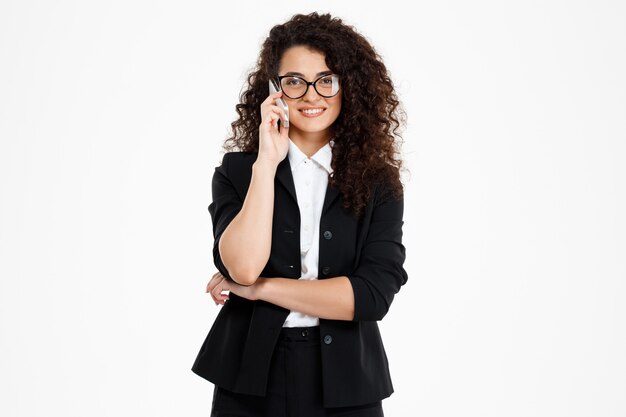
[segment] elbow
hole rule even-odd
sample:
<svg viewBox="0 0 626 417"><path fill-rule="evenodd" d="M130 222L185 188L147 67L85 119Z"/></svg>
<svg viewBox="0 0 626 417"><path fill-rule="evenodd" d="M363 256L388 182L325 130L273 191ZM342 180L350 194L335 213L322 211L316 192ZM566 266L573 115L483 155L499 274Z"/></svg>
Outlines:
<svg viewBox="0 0 626 417"><path fill-rule="evenodd" d="M261 273L256 271L252 272L249 270L245 270L242 268L232 268L227 266L216 249L214 252L214 263L219 272L227 278L232 280L238 284L245 286L249 286L254 284Z"/></svg>
<svg viewBox="0 0 626 417"><path fill-rule="evenodd" d="M214 250L213 254L216 265L223 265L223 269L228 272L227 276L240 285L249 286L254 284L259 277L263 269L256 263L251 263L254 259L250 257L242 257L236 250L235 254L231 253L222 254L222 239L220 238L214 246Z"/></svg>
<svg viewBox="0 0 626 417"><path fill-rule="evenodd" d="M381 321L385 317L389 310L389 306L384 303L379 303L371 308L359 312L357 316L357 311L355 307L355 312L352 321Z"/></svg>
<svg viewBox="0 0 626 417"><path fill-rule="evenodd" d="M365 280L356 276L348 276L352 285L354 294L354 307L352 321L379 321L383 319L389 311L390 305L393 299L393 294L388 294L384 295Z"/></svg>
<svg viewBox="0 0 626 417"><path fill-rule="evenodd" d="M378 308L372 312L372 316L371 320L378 321L380 321L385 317L389 310L389 305L385 305Z"/></svg>
<svg viewBox="0 0 626 417"><path fill-rule="evenodd" d="M232 270L228 269L230 278L238 284L245 286L250 286L255 284L260 274L256 273L250 273L249 271L241 270Z"/></svg>

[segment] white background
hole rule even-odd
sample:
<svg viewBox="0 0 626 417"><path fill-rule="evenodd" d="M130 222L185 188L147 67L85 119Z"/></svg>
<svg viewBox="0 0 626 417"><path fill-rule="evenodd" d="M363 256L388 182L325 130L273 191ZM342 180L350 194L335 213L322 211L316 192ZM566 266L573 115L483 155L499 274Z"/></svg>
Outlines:
<svg viewBox="0 0 626 417"><path fill-rule="evenodd" d="M626 5L617 1L443 1L439 2L287 1L263 2L139 1L1 1L0 12L0 416L207 416L214 386L189 370L218 310L203 289L215 270L211 259L210 182L245 79L270 28L299 12L331 12L364 33L383 57L409 116L403 152L407 164L404 238L409 279L381 324L396 393L383 401L386 416L457 417L626 416L626 120Z"/></svg>

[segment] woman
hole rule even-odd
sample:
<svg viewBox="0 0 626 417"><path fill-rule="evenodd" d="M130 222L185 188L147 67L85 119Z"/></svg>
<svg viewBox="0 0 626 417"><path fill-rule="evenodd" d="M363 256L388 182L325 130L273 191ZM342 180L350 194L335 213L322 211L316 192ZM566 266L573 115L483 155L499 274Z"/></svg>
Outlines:
<svg viewBox="0 0 626 417"><path fill-rule="evenodd" d="M220 166L215 169L212 186L213 201L209 207L214 233L213 259L218 270L205 288L221 308L191 370L215 384L211 416L383 416L382 400L393 392L388 363L377 324L387 313L394 296L408 280L403 266L406 251L402 244L403 190L399 172L403 161L396 159L397 131L404 119L391 81L380 58L366 39L339 19L315 13L294 16L287 23L273 27L262 47L257 69L248 77L248 87L237 106L238 120L233 123L233 136L223 145L227 151ZM268 96L268 81L274 78L282 90ZM288 106L288 125L285 111L275 102L282 97Z"/></svg>

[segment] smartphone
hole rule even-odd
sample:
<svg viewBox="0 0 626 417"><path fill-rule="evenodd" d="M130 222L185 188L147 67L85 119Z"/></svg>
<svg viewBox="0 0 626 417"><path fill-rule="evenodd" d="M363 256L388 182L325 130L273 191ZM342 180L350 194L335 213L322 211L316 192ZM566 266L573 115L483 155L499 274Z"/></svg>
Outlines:
<svg viewBox="0 0 626 417"><path fill-rule="evenodd" d="M285 112L285 123L284 125L287 129L289 126L289 112L288 107L284 99L280 96L275 102L276 105L282 108ZM281 90L276 81L277 80L271 79L269 81L269 88L270 94L276 93ZM282 122L279 119L278 123Z"/></svg>

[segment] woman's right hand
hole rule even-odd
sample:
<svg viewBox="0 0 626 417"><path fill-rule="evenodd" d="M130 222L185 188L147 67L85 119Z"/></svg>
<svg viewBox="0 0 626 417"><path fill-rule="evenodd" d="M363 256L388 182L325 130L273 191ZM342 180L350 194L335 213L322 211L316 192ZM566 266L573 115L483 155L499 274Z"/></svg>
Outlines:
<svg viewBox="0 0 626 417"><path fill-rule="evenodd" d="M282 96L282 91L268 95L265 101L261 103L261 114L262 120L259 129L259 148L257 160L266 161L276 165L276 166L287 156L289 143L288 134L289 128L284 127L285 114L284 110L275 104L275 100ZM280 132L277 125L279 119L281 121Z"/></svg>

